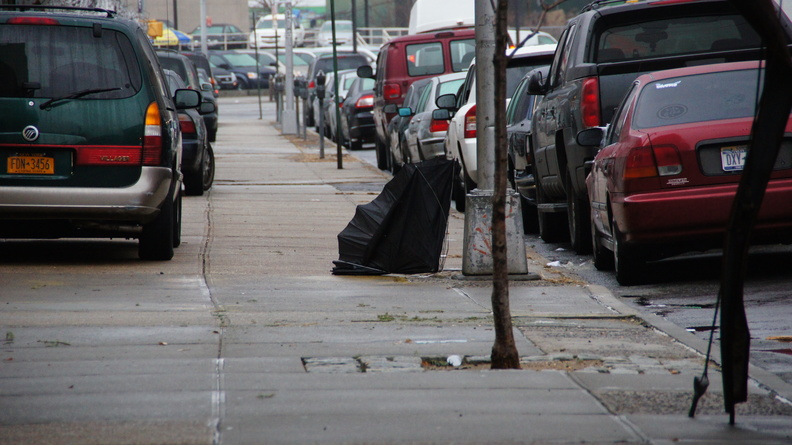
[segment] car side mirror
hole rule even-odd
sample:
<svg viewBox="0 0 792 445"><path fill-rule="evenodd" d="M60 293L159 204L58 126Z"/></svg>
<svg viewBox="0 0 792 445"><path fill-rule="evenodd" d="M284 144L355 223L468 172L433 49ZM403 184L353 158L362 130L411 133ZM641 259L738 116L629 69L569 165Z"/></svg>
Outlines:
<svg viewBox="0 0 792 445"><path fill-rule="evenodd" d="M437 120L450 120L452 116L451 115L450 111L446 109L435 109L432 113L432 119Z"/></svg>
<svg viewBox="0 0 792 445"><path fill-rule="evenodd" d="M444 94L437 98L435 103L439 109L452 110L456 111L456 104L457 100L456 95L452 94Z"/></svg>
<svg viewBox="0 0 792 445"><path fill-rule="evenodd" d="M396 114L398 110L398 107L394 104L388 104L383 107L383 111L387 114Z"/></svg>
<svg viewBox="0 0 792 445"><path fill-rule="evenodd" d="M402 108L398 108L398 115L401 117L408 117L413 115L414 114L413 110L409 107L404 107Z"/></svg>
<svg viewBox="0 0 792 445"><path fill-rule="evenodd" d="M203 83L201 83L201 90L204 91L213 91L213 87L212 87L211 83L205 82Z"/></svg>
<svg viewBox="0 0 792 445"><path fill-rule="evenodd" d="M372 67L368 65L362 65L357 68L357 76L361 78L374 78L374 73Z"/></svg>
<svg viewBox="0 0 792 445"><path fill-rule="evenodd" d="M541 72L536 72L530 77L527 90L527 93L531 95L546 95L546 89L545 82Z"/></svg>
<svg viewBox="0 0 792 445"><path fill-rule="evenodd" d="M212 113L216 111L216 107L214 103L212 102L206 101L201 103L198 109L199 113L199 114L204 115Z"/></svg>
<svg viewBox="0 0 792 445"><path fill-rule="evenodd" d="M605 135L606 127L593 127L581 131L577 133L576 138L577 143L581 146L588 147L601 147Z"/></svg>
<svg viewBox="0 0 792 445"><path fill-rule="evenodd" d="M201 103L201 95L199 91L188 89L177 89L173 99L177 109L179 110L184 109L194 108L198 108Z"/></svg>

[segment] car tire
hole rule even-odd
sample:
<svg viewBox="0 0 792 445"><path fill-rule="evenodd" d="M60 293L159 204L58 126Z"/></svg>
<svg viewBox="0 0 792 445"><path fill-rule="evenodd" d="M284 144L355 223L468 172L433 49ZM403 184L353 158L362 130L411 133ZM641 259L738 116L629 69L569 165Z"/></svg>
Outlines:
<svg viewBox="0 0 792 445"><path fill-rule="evenodd" d="M602 238L597 229L594 221L595 215L593 211L591 213L591 219L590 223L591 227L592 249L593 263L596 269L602 271L613 270L614 268L615 261L613 252L602 245Z"/></svg>
<svg viewBox="0 0 792 445"><path fill-rule="evenodd" d="M634 246L625 245L624 236L618 229L614 222L613 226L614 266L617 280L621 285L626 286L640 284L644 279L646 265L646 261L644 256L640 250Z"/></svg>
<svg viewBox="0 0 792 445"><path fill-rule="evenodd" d="M138 252L140 259L144 260L161 261L171 260L174 254L174 244L176 231L181 229L176 227L176 220L179 216L180 212L176 210L177 204L173 197L175 190L171 190L166 197L156 218L152 221L143 225L138 245ZM179 219L178 223L179 227L181 222Z"/></svg>
<svg viewBox="0 0 792 445"><path fill-rule="evenodd" d="M568 235L568 225L564 213L548 212L542 211L539 207L542 203L546 203L550 200L545 196L537 176L536 186L537 216L539 236L547 243L552 243L564 241Z"/></svg>
<svg viewBox="0 0 792 445"><path fill-rule="evenodd" d="M579 254L589 254L592 246L590 225L590 213L588 201L576 197L573 189L571 186L571 178L567 176L567 214L569 234L572 248Z"/></svg>
<svg viewBox="0 0 792 445"><path fill-rule="evenodd" d="M389 158L391 158L391 154L389 149L387 145L382 142L379 137L375 137L375 151L377 162L377 167L381 170L388 170L391 163Z"/></svg>
<svg viewBox="0 0 792 445"><path fill-rule="evenodd" d="M463 180L461 176L461 167L457 162L457 167L455 170L453 183L452 190L452 197L455 203L455 207L457 211L461 212L465 212L465 205L466 193L464 184Z"/></svg>
<svg viewBox="0 0 792 445"><path fill-rule="evenodd" d="M203 184L203 173L202 171L206 156L206 150L201 156L201 160L198 165L198 169L194 171L190 170L191 171L183 170L184 178L184 182L185 194L188 196L202 196L204 191Z"/></svg>
<svg viewBox="0 0 792 445"><path fill-rule="evenodd" d="M182 216L182 194L181 191L176 199L174 210L174 222L173 231L174 235L173 242L173 247L175 248L180 246L181 244L182 226L181 228Z"/></svg>
<svg viewBox="0 0 792 445"><path fill-rule="evenodd" d="M202 173L203 179L202 183L204 191L208 190L212 187L215 175L215 158L211 144L207 144L207 147L202 164Z"/></svg>
<svg viewBox="0 0 792 445"><path fill-rule="evenodd" d="M520 195L521 212L523 223L523 230L525 234L531 234L538 233L539 230L538 215L537 207L533 204L521 194Z"/></svg>

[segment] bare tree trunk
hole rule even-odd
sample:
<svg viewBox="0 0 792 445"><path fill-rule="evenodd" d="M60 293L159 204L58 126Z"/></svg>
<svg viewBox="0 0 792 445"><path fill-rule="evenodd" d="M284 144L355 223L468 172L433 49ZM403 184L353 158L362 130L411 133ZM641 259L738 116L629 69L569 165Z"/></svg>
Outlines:
<svg viewBox="0 0 792 445"><path fill-rule="evenodd" d="M507 152L505 117L506 62L507 16L507 0L498 0L496 13L495 82L495 162L492 227L493 249L493 282L492 303L496 338L491 354L491 369L520 369L519 355L514 340L509 302L509 286L507 256L506 224Z"/></svg>

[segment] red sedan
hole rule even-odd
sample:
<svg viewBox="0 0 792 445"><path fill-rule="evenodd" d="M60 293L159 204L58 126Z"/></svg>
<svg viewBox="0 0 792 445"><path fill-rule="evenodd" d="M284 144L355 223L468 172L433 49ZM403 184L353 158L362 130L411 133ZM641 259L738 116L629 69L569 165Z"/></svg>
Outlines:
<svg viewBox="0 0 792 445"><path fill-rule="evenodd" d="M607 129L593 128L579 133L578 141L582 144L602 146L594 161L587 183L591 210L595 266L601 270L615 267L618 281L624 285L639 282L645 271L647 261L670 257L681 253L722 247L724 235L744 164L763 73L756 61L692 67L640 75L628 92ZM782 145L759 215L753 238L755 243L792 243L792 120L785 127L789 137Z"/></svg>

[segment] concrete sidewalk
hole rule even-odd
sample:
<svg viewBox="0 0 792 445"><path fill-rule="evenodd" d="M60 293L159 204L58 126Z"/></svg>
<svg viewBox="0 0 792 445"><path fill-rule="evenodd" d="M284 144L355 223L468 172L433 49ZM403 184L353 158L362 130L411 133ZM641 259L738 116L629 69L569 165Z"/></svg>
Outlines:
<svg viewBox="0 0 792 445"><path fill-rule="evenodd" d="M215 188L189 211L205 215L204 272L220 333L211 419L215 443L702 443L767 444L792 442L792 407L780 400L770 385L752 380L750 402L738 406L737 425L731 428L722 408L720 376L715 365L710 368L711 385L694 419L688 418L693 378L703 370L703 356L678 340L685 332L663 333L676 328L626 307L603 288L576 281L544 266L546 261L528 249L529 270L541 277L540 281L512 281L509 295L523 371L488 371L487 358L493 343L489 281L461 279L463 215L452 210L444 272L437 274L371 277L333 276L330 271L339 252L336 237L354 215L356 205L372 201L389 177L348 152L339 171L334 155L319 160L315 132L307 139L281 136L272 124L274 107L267 102L265 119L222 120L221 137L216 145L217 169ZM466 359L459 369L443 365L452 354ZM253 98L228 98L223 100L252 104ZM328 143L328 155L336 149Z"/></svg>

